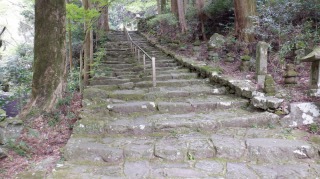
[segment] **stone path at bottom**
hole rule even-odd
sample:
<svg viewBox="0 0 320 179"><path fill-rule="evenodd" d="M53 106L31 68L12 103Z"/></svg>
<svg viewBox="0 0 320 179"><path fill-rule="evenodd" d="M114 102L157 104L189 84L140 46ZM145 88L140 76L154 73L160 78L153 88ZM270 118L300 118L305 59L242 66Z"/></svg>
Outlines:
<svg viewBox="0 0 320 179"><path fill-rule="evenodd" d="M81 119L74 125L74 132L64 149L64 162L58 165L48 178L88 179L131 178L135 179L144 178L254 178L316 178L320 176L319 154L319 146L302 139L306 134L302 131L280 128L279 123L280 119L277 115L262 111L257 111L248 107L250 101L227 94L222 86L210 84L208 80L197 78L197 74L190 72L175 63L173 59L151 45L137 33L132 32L133 38L149 53L156 56L157 76L158 82L156 88L152 87L150 63L148 60L146 72L138 61L133 58L128 45L122 32L111 32L105 45L106 51L106 57L97 68L89 86L84 90L83 108Z"/></svg>

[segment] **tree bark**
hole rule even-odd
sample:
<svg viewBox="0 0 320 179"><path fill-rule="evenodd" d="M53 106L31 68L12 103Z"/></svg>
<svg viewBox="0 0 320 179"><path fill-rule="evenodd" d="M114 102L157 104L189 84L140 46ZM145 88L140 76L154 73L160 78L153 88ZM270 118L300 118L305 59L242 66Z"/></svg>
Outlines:
<svg viewBox="0 0 320 179"><path fill-rule="evenodd" d="M178 8L178 0L172 0L171 1L171 12L177 17L179 17ZM182 0L179 0L180 1Z"/></svg>
<svg viewBox="0 0 320 179"><path fill-rule="evenodd" d="M68 27L69 25L68 30L68 38L69 54L69 61L70 73L72 70L72 64L73 66L72 62L73 58L72 53L72 36L71 25L71 21L72 20L68 19Z"/></svg>
<svg viewBox="0 0 320 179"><path fill-rule="evenodd" d="M184 34L187 30L187 25L185 17L185 11L184 0L178 0L178 13L179 21L182 34L183 32Z"/></svg>
<svg viewBox="0 0 320 179"><path fill-rule="evenodd" d="M253 42L255 39L253 34L247 31L253 27L253 20L249 17L251 16L255 16L257 15L256 8L256 0L234 0L234 4L235 8L234 10L235 14L235 32L238 39L244 42Z"/></svg>
<svg viewBox="0 0 320 179"><path fill-rule="evenodd" d="M161 0L161 13L165 13L166 10L167 0Z"/></svg>
<svg viewBox="0 0 320 179"><path fill-rule="evenodd" d="M161 0L157 0L157 10L158 14L159 14L163 13L160 11L162 10L161 7Z"/></svg>
<svg viewBox="0 0 320 179"><path fill-rule="evenodd" d="M64 68L66 57L65 43L66 39L65 20L66 15L65 0L35 0L35 23L34 56L32 90L32 96L31 105L43 110L50 111L54 106L59 98L61 98L65 88L65 79Z"/></svg>
<svg viewBox="0 0 320 179"><path fill-rule="evenodd" d="M205 14L203 13L203 9L205 2L204 0L196 0L196 5L198 13L199 23L200 21L200 27L203 39L204 40L206 41L207 39L205 31L205 27L204 22L205 18Z"/></svg>
<svg viewBox="0 0 320 179"><path fill-rule="evenodd" d="M84 74L83 85L87 86L89 83L89 69L90 51L90 33L88 19L85 19L84 28L85 32L84 47ZM89 4L88 0L83 0L83 5L85 10L89 10Z"/></svg>

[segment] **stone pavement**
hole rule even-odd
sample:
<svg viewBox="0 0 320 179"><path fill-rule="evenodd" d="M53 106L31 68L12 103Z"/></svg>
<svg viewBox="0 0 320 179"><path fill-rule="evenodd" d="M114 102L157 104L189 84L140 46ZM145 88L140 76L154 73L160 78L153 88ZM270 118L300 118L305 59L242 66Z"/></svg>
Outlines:
<svg viewBox="0 0 320 179"><path fill-rule="evenodd" d="M134 179L145 178L272 178L316 178L320 176L319 153L319 146L315 143L307 142L304 138L307 134L303 132L281 127L279 123L280 118L272 113L256 110L249 106L249 100L225 93L221 86L210 83L208 79L202 79L196 74L177 65L174 59L152 46L141 36L135 32L131 32L133 37L147 52L156 57L158 87L152 88L151 63L147 61L147 71L143 73L143 67L131 54L123 32L110 32L109 40L106 44L106 57L97 68L95 75L90 81L90 85L84 90L83 109L80 120L74 125L74 133L68 142L64 150L64 157L65 161L58 164L49 178L66 179L130 178Z"/></svg>

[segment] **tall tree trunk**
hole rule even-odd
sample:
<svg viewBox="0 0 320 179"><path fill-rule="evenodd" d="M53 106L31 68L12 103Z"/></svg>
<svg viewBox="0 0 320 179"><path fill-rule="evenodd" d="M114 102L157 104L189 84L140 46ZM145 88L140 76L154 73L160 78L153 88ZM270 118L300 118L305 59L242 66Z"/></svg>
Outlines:
<svg viewBox="0 0 320 179"><path fill-rule="evenodd" d="M89 69L90 51L90 33L88 21L89 20L85 19L84 28L85 32L84 49L84 74L83 85L87 86L89 83ZM88 0L83 0L83 5L85 10L89 10L89 4Z"/></svg>
<svg viewBox="0 0 320 179"><path fill-rule="evenodd" d="M73 66L72 62L73 58L72 53L72 34L71 27L72 23L71 25L71 21L72 20L68 19L68 38L69 54L69 61L70 73L72 70L72 64Z"/></svg>
<svg viewBox="0 0 320 179"><path fill-rule="evenodd" d="M93 40L93 31L91 28L90 33L90 56L89 63L90 77L94 76L93 75L93 67L94 59L93 55L94 51Z"/></svg>
<svg viewBox="0 0 320 179"><path fill-rule="evenodd" d="M167 0L161 0L161 13L165 13L166 10Z"/></svg>
<svg viewBox="0 0 320 179"><path fill-rule="evenodd" d="M104 36L102 35L109 31L110 31L109 20L109 15L108 13L109 7L107 6L103 8L102 9L100 16L98 20L98 25L97 40L96 38L97 42L100 38L100 36Z"/></svg>
<svg viewBox="0 0 320 179"><path fill-rule="evenodd" d="M162 10L161 7L161 0L157 0L157 10L158 14L159 14L163 13L160 11Z"/></svg>
<svg viewBox="0 0 320 179"><path fill-rule="evenodd" d="M247 30L253 27L253 20L249 17L251 16L255 16L257 15L256 8L256 0L234 0L234 4L235 8L234 7L235 17L235 32L238 39L244 42L253 42L255 39L253 34L249 32Z"/></svg>
<svg viewBox="0 0 320 179"><path fill-rule="evenodd" d="M206 0L196 0L196 5L198 13L199 23L200 21L200 27L203 39L204 40L206 41L207 40L205 32L205 28L204 24L205 14L203 13L203 9L205 1Z"/></svg>
<svg viewBox="0 0 320 179"><path fill-rule="evenodd" d="M171 1L171 11L177 18L179 16L178 9L178 0L172 0ZM180 1L182 0L179 0Z"/></svg>
<svg viewBox="0 0 320 179"><path fill-rule="evenodd" d="M178 0L178 13L179 21L182 34L183 32L184 34L187 30L187 26L185 16L185 11L184 0Z"/></svg>
<svg viewBox="0 0 320 179"><path fill-rule="evenodd" d="M64 66L66 58L65 44L66 38L65 22L66 12L65 0L35 0L35 28L34 51L33 77L32 84L32 100L29 107L34 106L44 110L49 111L53 108L58 99L61 98L65 87L65 81Z"/></svg>
<svg viewBox="0 0 320 179"><path fill-rule="evenodd" d="M73 58L72 53L72 32L71 25L72 27L71 20L72 19L68 19L67 21L68 33L68 41L69 55L68 60L69 58L69 69L71 73L72 70L72 62ZM66 0L66 3L70 3L70 0Z"/></svg>

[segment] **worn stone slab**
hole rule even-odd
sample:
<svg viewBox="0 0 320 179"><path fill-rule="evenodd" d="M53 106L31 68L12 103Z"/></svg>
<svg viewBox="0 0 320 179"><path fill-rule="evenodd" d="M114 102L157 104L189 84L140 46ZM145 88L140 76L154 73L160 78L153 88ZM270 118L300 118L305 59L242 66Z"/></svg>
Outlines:
<svg viewBox="0 0 320 179"><path fill-rule="evenodd" d="M103 163L95 162L97 163L91 162L87 162L87 165L78 165L75 163L71 163L67 162L62 165L63 166L56 167L50 175L45 177L45 178L52 179L63 179L67 178L74 179L89 179L87 178L94 179L119 179L124 177L123 171L123 167L118 165L119 164L113 165L106 165ZM25 178L27 177L23 177L21 178Z"/></svg>
<svg viewBox="0 0 320 179"><path fill-rule="evenodd" d="M155 157L154 154L154 144L128 144L124 149L124 154L126 158L127 159L151 159Z"/></svg>
<svg viewBox="0 0 320 179"><path fill-rule="evenodd" d="M248 156L249 160L259 163L280 163L290 161L298 161L302 159L310 159L317 157L317 152L312 145L304 141L294 140L279 139L267 138L257 138L255 139L247 139L246 142L248 152Z"/></svg>
<svg viewBox="0 0 320 179"><path fill-rule="evenodd" d="M145 92L144 90L140 90L136 89L137 90L117 90L113 91L109 94L110 98L112 98L124 100L140 100L144 99Z"/></svg>
<svg viewBox="0 0 320 179"><path fill-rule="evenodd" d="M96 142L91 139L83 138L71 138L68 142L65 147L64 153L64 157L69 161L91 161L111 163L118 163L123 162L124 158L123 155L123 151L122 149L109 147L104 144Z"/></svg>
<svg viewBox="0 0 320 179"><path fill-rule="evenodd" d="M108 110L116 113L125 114L138 113L149 112L156 111L156 104L153 102L127 102L129 103L119 104L111 104L107 106L107 108Z"/></svg>
<svg viewBox="0 0 320 179"><path fill-rule="evenodd" d="M188 141L188 146L189 146L188 150L187 157L189 160L196 160L203 159L214 158L216 154L215 148L214 147L212 143L209 139L198 139L192 140L192 139Z"/></svg>
<svg viewBox="0 0 320 179"><path fill-rule="evenodd" d="M191 168L159 168L161 169L156 169L152 171L151 179L152 178L189 178L197 178L195 179L207 177L209 176L205 173Z"/></svg>
<svg viewBox="0 0 320 179"><path fill-rule="evenodd" d="M115 79L104 77L94 77L94 78L89 81L89 82L91 86L98 85L117 85L130 82L130 80L128 79Z"/></svg>
<svg viewBox="0 0 320 179"><path fill-rule="evenodd" d="M175 113L173 114L189 113L194 111L194 109L190 103L180 102L159 102L158 104L157 102L158 109L160 112L165 113Z"/></svg>
<svg viewBox="0 0 320 179"><path fill-rule="evenodd" d="M166 160L173 161L184 161L187 157L187 153L188 149L186 143L178 140L179 139L168 139L164 138L159 141L156 142L154 152L155 152L154 155L159 158Z"/></svg>
<svg viewBox="0 0 320 179"><path fill-rule="evenodd" d="M314 173L310 172L310 166L309 168L308 164L297 164L291 165L285 164L287 165L265 165L267 166L259 165L252 165L250 166L255 173L261 178L271 179L284 178L316 178L316 176Z"/></svg>
<svg viewBox="0 0 320 179"><path fill-rule="evenodd" d="M208 172L213 175L219 175L223 174L225 166L224 168L225 163L224 165L224 163L212 160L201 160L197 162L196 161L195 168L196 168L200 170Z"/></svg>
<svg viewBox="0 0 320 179"><path fill-rule="evenodd" d="M245 142L242 140L226 136L216 135L212 135L211 137L212 141L217 153L216 154L217 157L222 158L234 160L244 157L246 150Z"/></svg>
<svg viewBox="0 0 320 179"><path fill-rule="evenodd" d="M124 172L127 178L149 178L150 176L150 168L149 163L150 162L146 161L130 162L126 161L124 165Z"/></svg>
<svg viewBox="0 0 320 179"><path fill-rule="evenodd" d="M236 163L227 163L226 178L230 178L245 179L258 178L254 171L250 170L248 166L246 164Z"/></svg>
<svg viewBox="0 0 320 179"><path fill-rule="evenodd" d="M320 121L320 104L316 103L300 102L296 102L298 103L291 103L290 106L290 110L291 112L288 117L285 118L282 122L283 125L285 126L292 127L296 127L300 126L314 123Z"/></svg>
<svg viewBox="0 0 320 179"><path fill-rule="evenodd" d="M133 89L134 87L134 83L132 82L128 82L126 83L118 84L118 88L121 89Z"/></svg>
<svg viewBox="0 0 320 179"><path fill-rule="evenodd" d="M254 126L259 126L278 125L280 118L279 116L272 113L266 112L260 112L262 113L257 113L247 114L242 116L240 115L235 117L220 119L219 122L222 127L241 127L246 128Z"/></svg>

